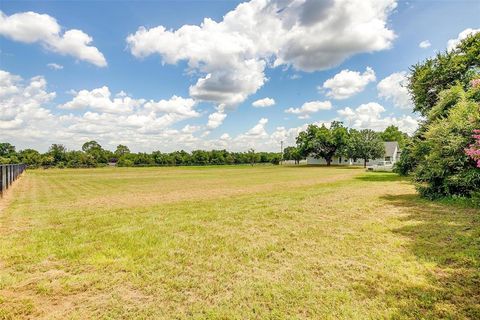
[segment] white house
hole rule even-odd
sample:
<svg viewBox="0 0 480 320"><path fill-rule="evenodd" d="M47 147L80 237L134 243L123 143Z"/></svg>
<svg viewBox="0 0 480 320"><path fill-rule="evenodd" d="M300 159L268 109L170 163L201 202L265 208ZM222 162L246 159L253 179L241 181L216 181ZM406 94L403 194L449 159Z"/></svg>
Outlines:
<svg viewBox="0 0 480 320"><path fill-rule="evenodd" d="M399 158L401 152L399 148L398 142L384 142L385 149L385 153L383 157L376 159L369 159L367 162L367 166L374 165L382 161L390 161L394 164ZM364 159L358 159L355 161L351 159L333 156L331 164L334 165L353 165L364 166ZM326 165L327 163L324 158L317 159L313 157L309 156L307 159L307 164L312 165Z"/></svg>

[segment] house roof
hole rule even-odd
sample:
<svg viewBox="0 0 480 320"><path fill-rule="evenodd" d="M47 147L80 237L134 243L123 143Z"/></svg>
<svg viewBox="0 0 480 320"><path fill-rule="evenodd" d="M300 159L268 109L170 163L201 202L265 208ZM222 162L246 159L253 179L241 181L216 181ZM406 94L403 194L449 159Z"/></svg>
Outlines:
<svg viewBox="0 0 480 320"><path fill-rule="evenodd" d="M399 151L399 147L398 142L394 141L390 142L384 142L385 150L385 156L388 156L393 157L395 150Z"/></svg>

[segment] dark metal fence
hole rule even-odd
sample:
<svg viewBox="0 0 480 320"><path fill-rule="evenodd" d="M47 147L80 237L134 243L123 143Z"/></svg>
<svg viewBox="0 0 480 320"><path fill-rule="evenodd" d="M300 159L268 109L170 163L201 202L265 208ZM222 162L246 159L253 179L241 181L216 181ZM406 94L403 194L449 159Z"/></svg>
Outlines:
<svg viewBox="0 0 480 320"><path fill-rule="evenodd" d="M8 164L4 165L0 165L0 198L5 192L20 175L25 171L26 167L26 165L22 164Z"/></svg>

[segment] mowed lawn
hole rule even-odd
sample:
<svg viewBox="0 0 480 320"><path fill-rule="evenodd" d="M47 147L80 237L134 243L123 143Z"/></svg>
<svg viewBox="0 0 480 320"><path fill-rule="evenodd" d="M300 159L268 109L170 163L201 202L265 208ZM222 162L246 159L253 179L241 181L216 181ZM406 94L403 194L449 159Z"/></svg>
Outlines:
<svg viewBox="0 0 480 320"><path fill-rule="evenodd" d="M29 170L0 202L0 319L366 319L480 319L480 211L420 200L409 181L390 173L367 173L362 169L331 167L226 166L222 167L160 168L126 168Z"/></svg>

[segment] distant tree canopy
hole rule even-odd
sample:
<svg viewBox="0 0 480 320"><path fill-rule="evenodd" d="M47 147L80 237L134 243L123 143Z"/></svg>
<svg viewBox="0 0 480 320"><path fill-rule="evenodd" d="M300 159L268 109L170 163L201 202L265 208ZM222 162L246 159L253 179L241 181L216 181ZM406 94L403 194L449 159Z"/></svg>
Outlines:
<svg viewBox="0 0 480 320"><path fill-rule="evenodd" d="M347 144L348 136L348 132L341 122L333 121L328 129L325 125L320 126L314 125L309 125L306 131L301 131L296 140L298 149L301 155L305 157L310 155L316 158L324 158L329 166L334 156L340 153Z"/></svg>
<svg viewBox="0 0 480 320"><path fill-rule="evenodd" d="M365 168L369 159L376 159L382 157L385 153L385 149L384 144L381 138L387 131L389 132L393 130L389 127L382 133L378 133L372 130L368 129L364 129L359 131L354 129L350 130L349 135L348 141L346 147L346 155L350 158L355 159L364 159L364 166ZM401 134L402 134L397 128L395 129ZM389 141L397 141L395 140L386 140Z"/></svg>
<svg viewBox="0 0 480 320"><path fill-rule="evenodd" d="M296 163L294 164L299 164L302 159L305 159L305 156L303 156L298 148L294 146L289 146L284 149L283 156L283 160L292 160Z"/></svg>
<svg viewBox="0 0 480 320"><path fill-rule="evenodd" d="M401 149L407 144L409 140L409 136L405 133L401 131L400 131L398 127L394 125L389 125L382 133L381 132L379 137L384 141L386 142L390 142L394 141L398 142L399 146Z"/></svg>
<svg viewBox="0 0 480 320"><path fill-rule="evenodd" d="M15 154L15 146L14 146L9 143L0 143L0 157L8 157Z"/></svg>
<svg viewBox="0 0 480 320"><path fill-rule="evenodd" d="M68 150L63 144L52 144L46 153L41 153L33 149L26 149L16 152L16 148L8 142L0 143L0 163L24 163L31 167L58 167L79 168L105 166L109 163L114 163L118 166L172 166L253 164L262 163L279 164L282 159L282 154L275 152L257 152L251 149L246 152L230 152L226 150L195 150L188 152L183 150L166 153L159 151L134 153L125 145L118 145L114 152L103 148L97 141L92 140L84 143L81 150ZM397 137L409 139L407 135L394 126L388 127L384 132L375 132L371 130L349 130L340 122L333 122L330 127L311 125L297 137L297 146L286 146L283 153L283 160L293 160L297 164L308 156L323 157L331 163L333 156L346 157L357 159L371 159L380 157L383 153L382 137L393 139Z"/></svg>
<svg viewBox="0 0 480 320"><path fill-rule="evenodd" d="M116 157L120 157L126 154L130 153L130 149L126 146L121 144L117 146L116 149L114 153Z"/></svg>
<svg viewBox="0 0 480 320"><path fill-rule="evenodd" d="M155 151L151 153L132 153L128 147L124 145L118 145L114 152L105 149L97 142L92 140L83 144L81 151L73 150L67 150L65 146L60 144L53 144L46 153L42 154L35 150L31 149L27 149L16 152L14 146L9 143L0 143L0 163L4 164L9 163L24 163L31 167L62 167L76 168L106 166L109 162L113 162L120 166L174 166L197 165L255 164L260 163L264 163L279 164L281 157L281 153L269 152L256 152L252 149L247 152L231 152L224 150L213 150L209 151L201 150L195 150L191 152L182 151L176 151L168 153L163 153L159 151Z"/></svg>
<svg viewBox="0 0 480 320"><path fill-rule="evenodd" d="M383 157L385 150L383 142L390 141L394 141L398 142L400 146L405 145L410 141L410 137L405 133L399 130L399 128L393 125L389 126L382 132L377 132L370 129L356 130L358 129L348 129L340 122L333 122L329 128L324 125L320 126L314 125L309 125L305 131L300 132L296 139L297 143L297 147L289 146L284 149L283 160L295 160L297 164L302 159L308 157L323 158L330 166L333 156L349 158L355 160L364 159L364 167L369 159L375 159Z"/></svg>
<svg viewBox="0 0 480 320"><path fill-rule="evenodd" d="M474 131L480 129L480 32L461 42L456 49L450 52L440 53L435 57L413 66L410 78L409 88L415 105L414 109L422 114L425 119L418 129L412 140L408 142L404 148L396 169L402 175L412 174L414 180L417 184L417 188L422 195L429 198L452 196L480 197L480 169L474 159L468 156L466 150L475 142Z"/></svg>

